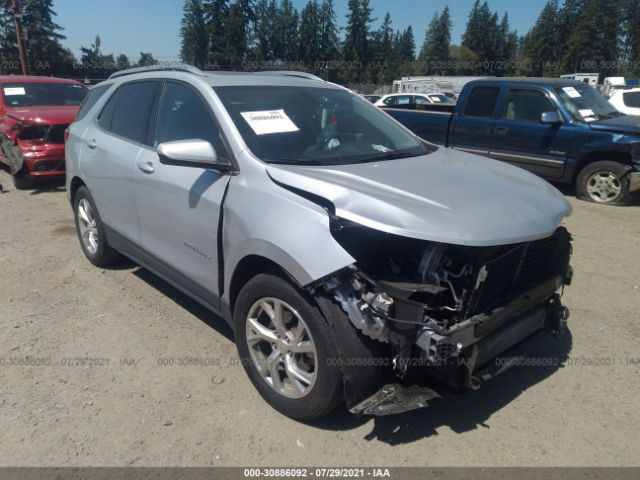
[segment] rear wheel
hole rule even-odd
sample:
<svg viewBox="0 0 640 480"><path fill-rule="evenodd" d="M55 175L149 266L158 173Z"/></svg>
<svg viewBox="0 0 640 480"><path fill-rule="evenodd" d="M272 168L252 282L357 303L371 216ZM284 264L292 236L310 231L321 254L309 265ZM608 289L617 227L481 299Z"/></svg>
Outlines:
<svg viewBox="0 0 640 480"><path fill-rule="evenodd" d="M338 355L333 331L319 311L290 283L275 275L261 274L249 281L239 293L234 312L235 339L239 355L248 376L259 393L273 408L290 417L299 420L309 420L323 416L337 406L342 398L342 379L340 369L335 361Z"/></svg>
<svg viewBox="0 0 640 480"><path fill-rule="evenodd" d="M611 161L598 161L587 165L579 174L576 181L576 190L579 197L592 202L611 205L620 205L627 204L630 198L629 187L629 180L627 177L630 167L622 163Z"/></svg>
<svg viewBox="0 0 640 480"><path fill-rule="evenodd" d="M85 186L79 188L74 198L74 209L76 229L83 252L89 261L96 266L106 266L114 262L119 258L119 254L108 245L104 232L104 228L93 200Z"/></svg>

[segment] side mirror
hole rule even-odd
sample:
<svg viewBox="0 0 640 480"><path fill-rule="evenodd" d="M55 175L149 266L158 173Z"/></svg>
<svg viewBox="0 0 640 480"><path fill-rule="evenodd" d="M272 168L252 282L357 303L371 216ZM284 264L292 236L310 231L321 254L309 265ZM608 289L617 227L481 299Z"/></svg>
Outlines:
<svg viewBox="0 0 640 480"><path fill-rule="evenodd" d="M543 112L541 116L541 123L546 124L559 124L563 123L562 117L560 115L558 111L550 111L546 112Z"/></svg>
<svg viewBox="0 0 640 480"><path fill-rule="evenodd" d="M213 168L226 171L230 169L231 165L227 160L219 158L210 142L199 139L193 139L191 140L184 140L165 142L158 145L157 150L159 157L161 163L167 165L206 168Z"/></svg>

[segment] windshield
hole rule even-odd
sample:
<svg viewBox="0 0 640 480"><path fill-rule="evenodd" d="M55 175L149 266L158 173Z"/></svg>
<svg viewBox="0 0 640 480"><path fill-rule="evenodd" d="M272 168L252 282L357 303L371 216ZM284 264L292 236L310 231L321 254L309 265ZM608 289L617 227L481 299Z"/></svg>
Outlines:
<svg viewBox="0 0 640 480"><path fill-rule="evenodd" d="M82 102L86 94L86 89L81 85L75 84L33 83L9 83L1 85L6 107L13 107L52 106L79 106Z"/></svg>
<svg viewBox="0 0 640 480"><path fill-rule="evenodd" d="M429 147L414 136L369 102L345 90L330 88L255 86L234 86L230 87L216 87L215 90L247 145L256 156L268 163L286 163L308 165L336 165L419 156L432 151Z"/></svg>
<svg viewBox="0 0 640 480"><path fill-rule="evenodd" d="M566 87L556 88L556 91L561 101L574 118L579 121L583 121L587 122L616 117L622 114L591 86L586 84L577 84L572 86Z"/></svg>

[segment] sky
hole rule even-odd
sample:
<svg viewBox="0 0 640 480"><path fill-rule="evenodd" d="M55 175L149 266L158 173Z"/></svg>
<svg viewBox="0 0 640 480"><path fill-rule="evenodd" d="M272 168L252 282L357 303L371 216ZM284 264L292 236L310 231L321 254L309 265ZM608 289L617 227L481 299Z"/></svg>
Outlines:
<svg viewBox="0 0 640 480"><path fill-rule="evenodd" d="M78 57L80 46L89 46L94 40L96 35L100 35L103 53L125 54L133 61L137 60L141 51L150 52L159 60L173 61L178 59L180 46L179 34L183 0L54 0L54 9L58 15L56 21L62 27L67 38L63 43ZM378 18L377 25L389 11L394 29L403 29L412 24L418 51L423 42L427 26L435 12L449 5L452 14L453 28L452 41L456 44L460 41L473 0L371 0L370 5L374 9L373 16ZM488 0L491 9L501 15L506 11L509 15L512 27L520 34L526 33L533 24L547 0L516 1L512 0ZM346 24L347 0L335 0L338 25L342 27ZM298 11L303 8L308 0L292 0Z"/></svg>

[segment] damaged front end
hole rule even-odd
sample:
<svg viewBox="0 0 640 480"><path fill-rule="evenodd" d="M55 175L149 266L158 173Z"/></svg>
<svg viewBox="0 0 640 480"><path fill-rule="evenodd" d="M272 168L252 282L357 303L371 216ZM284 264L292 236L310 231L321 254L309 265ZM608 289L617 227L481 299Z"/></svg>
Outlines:
<svg viewBox="0 0 640 480"><path fill-rule="evenodd" d="M14 176L22 175L39 176L64 176L65 169L64 133L69 124L53 125L48 125L30 122L7 115L3 123L3 127L0 133L0 149L10 168L10 172Z"/></svg>
<svg viewBox="0 0 640 480"><path fill-rule="evenodd" d="M544 331L559 335L566 329L568 310L561 304L558 290L571 282L572 270L569 264L571 253L571 235L561 226L551 236L530 242L486 247L461 246L412 239L374 230L356 223L333 217L331 227L334 238L356 260L355 264L316 283L313 287L337 304L358 331L380 347L374 349L389 362L380 361L376 364L386 369L373 392L357 380L362 363L343 365L347 380L355 384L344 390L350 412L379 415L391 414L426 406L429 399L441 396L445 392L458 392L479 387L482 382L507 369L511 363L504 360L497 369L493 360L510 352L525 341ZM429 377L442 388L419 387L414 380Z"/></svg>

